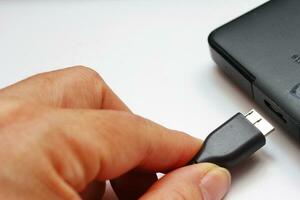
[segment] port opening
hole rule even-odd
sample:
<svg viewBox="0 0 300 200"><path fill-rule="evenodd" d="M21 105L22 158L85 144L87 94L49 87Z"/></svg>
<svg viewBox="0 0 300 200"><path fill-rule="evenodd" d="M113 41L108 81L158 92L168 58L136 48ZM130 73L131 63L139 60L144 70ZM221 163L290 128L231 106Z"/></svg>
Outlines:
<svg viewBox="0 0 300 200"><path fill-rule="evenodd" d="M287 121L281 113L275 109L274 108L268 101L264 100L265 105L276 115L278 116L276 117L278 117L285 123L287 123Z"/></svg>

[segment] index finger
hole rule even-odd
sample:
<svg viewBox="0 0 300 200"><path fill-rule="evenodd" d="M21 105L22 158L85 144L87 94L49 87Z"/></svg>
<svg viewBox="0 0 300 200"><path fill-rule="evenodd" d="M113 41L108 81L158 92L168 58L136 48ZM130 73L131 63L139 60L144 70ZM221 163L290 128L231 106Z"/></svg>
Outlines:
<svg viewBox="0 0 300 200"><path fill-rule="evenodd" d="M101 180L113 179L137 167L141 170L152 172L161 172L182 166L192 159L201 146L200 141L186 134L176 131L170 130L150 121L126 112L122 112L103 110L104 111L86 110L59 110L54 112L49 122L52 127L59 127L60 133L51 133L49 138L44 140L52 155L51 157L56 159L56 163L60 162L60 173L68 183L72 183L77 186L81 180L86 180L90 181L96 177ZM70 162L80 167L83 175L79 177L69 176L71 174L75 174L73 165ZM75 159L66 161L66 157ZM55 147L60 146L59 150Z"/></svg>

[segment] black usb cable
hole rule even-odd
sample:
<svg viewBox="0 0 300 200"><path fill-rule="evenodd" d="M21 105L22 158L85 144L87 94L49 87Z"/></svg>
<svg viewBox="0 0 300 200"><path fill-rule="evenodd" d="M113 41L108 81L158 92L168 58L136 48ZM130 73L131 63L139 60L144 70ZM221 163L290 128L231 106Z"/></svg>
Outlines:
<svg viewBox="0 0 300 200"><path fill-rule="evenodd" d="M237 164L250 156L266 144L266 135L267 135L274 130L274 127L257 112L255 110L251 110L248 114L244 115L238 113L210 134L204 142L203 146L194 158L191 163L192 164L207 162L213 163L226 168L229 168Z"/></svg>

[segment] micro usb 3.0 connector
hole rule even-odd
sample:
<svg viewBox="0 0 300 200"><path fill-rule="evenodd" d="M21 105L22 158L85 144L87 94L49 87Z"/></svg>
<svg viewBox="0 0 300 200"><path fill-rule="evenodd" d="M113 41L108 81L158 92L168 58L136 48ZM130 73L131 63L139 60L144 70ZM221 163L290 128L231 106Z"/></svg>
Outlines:
<svg viewBox="0 0 300 200"><path fill-rule="evenodd" d="M255 110L251 110L248 114L244 115L239 113L235 115L214 131L208 136L204 142L203 146L194 158L191 163L196 163L207 162L214 163L223 167L229 168L237 164L250 156L266 144L266 135L267 135L274 130L273 126L257 112Z"/></svg>

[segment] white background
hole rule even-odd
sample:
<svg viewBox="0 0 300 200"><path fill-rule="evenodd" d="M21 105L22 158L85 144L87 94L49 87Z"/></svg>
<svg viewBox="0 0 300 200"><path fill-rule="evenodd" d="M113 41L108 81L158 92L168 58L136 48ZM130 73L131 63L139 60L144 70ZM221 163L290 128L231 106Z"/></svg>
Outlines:
<svg viewBox="0 0 300 200"><path fill-rule="evenodd" d="M204 138L219 125L237 112L246 112L253 107L258 109L251 99L239 90L216 66L210 58L207 41L207 37L210 31L222 24L265 2L265 0L208 0L154 0L150 1L126 0L78 1L74 0L56 1L26 1L0 0L0 86L2 87L35 73L78 64L90 66L99 72L117 93L129 106L134 112L149 118L168 127L181 130L199 137ZM300 146L287 137L285 132L275 125L278 130L270 135L267 146L257 153L250 159L233 170L233 186L226 199L232 200L285 199L293 200L300 198Z"/></svg>

